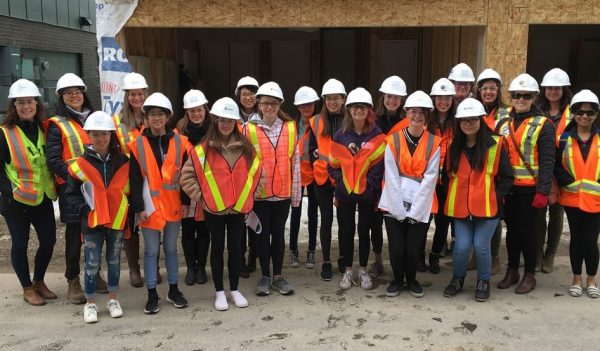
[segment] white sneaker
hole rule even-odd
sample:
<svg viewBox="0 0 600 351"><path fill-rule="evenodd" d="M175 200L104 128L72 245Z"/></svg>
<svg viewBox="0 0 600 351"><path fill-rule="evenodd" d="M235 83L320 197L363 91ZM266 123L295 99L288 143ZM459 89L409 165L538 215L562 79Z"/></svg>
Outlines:
<svg viewBox="0 0 600 351"><path fill-rule="evenodd" d="M246 298L242 295L242 293L237 290L233 291L230 291L230 296L234 303L236 307L241 308L247 307L248 306L248 302Z"/></svg>
<svg viewBox="0 0 600 351"><path fill-rule="evenodd" d="M84 315L84 322L89 324L90 323L95 323L98 321L97 312L97 308L96 304L92 303L87 303L85 304L83 313Z"/></svg>
<svg viewBox="0 0 600 351"><path fill-rule="evenodd" d="M114 299L109 299L107 302L107 308L109 312L111 318L118 318L123 316L123 311L118 300Z"/></svg>
<svg viewBox="0 0 600 351"><path fill-rule="evenodd" d="M367 290L371 290L373 287L372 279L370 275L365 271L360 269L359 273L359 277L360 287L363 289Z"/></svg>
<svg viewBox="0 0 600 351"><path fill-rule="evenodd" d="M228 309L228 303L224 291L217 291L216 293L215 308L219 311L224 311Z"/></svg>
<svg viewBox="0 0 600 351"><path fill-rule="evenodd" d="M345 274L344 272L343 274L339 284L339 287L344 290L349 290L352 286L357 284L353 281L353 272L350 270L346 270Z"/></svg>

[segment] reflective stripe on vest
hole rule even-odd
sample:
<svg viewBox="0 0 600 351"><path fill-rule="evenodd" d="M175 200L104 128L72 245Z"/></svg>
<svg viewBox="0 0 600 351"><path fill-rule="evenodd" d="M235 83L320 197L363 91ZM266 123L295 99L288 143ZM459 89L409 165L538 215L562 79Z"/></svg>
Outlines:
<svg viewBox="0 0 600 351"><path fill-rule="evenodd" d="M113 116L113 120L115 124L117 137L123 153L129 156L130 155L129 144L133 141L140 135L141 131L136 129L131 131L126 124L122 123L121 116L117 114Z"/></svg>
<svg viewBox="0 0 600 351"><path fill-rule="evenodd" d="M556 125L556 134L555 132L556 145L558 146L560 139L561 135L564 133L567 126L570 122L571 121L573 116L571 114L569 105L567 105L560 119Z"/></svg>
<svg viewBox="0 0 600 351"><path fill-rule="evenodd" d="M600 177L600 144L598 135L596 132L590 142L590 149L586 160L584 161L578 142L569 135L566 140L562 156L562 165L576 181L560 188L561 195L559 201L561 205L578 208L586 212L595 213L600 212L600 184L597 182Z"/></svg>
<svg viewBox="0 0 600 351"><path fill-rule="evenodd" d="M306 186L313 182L314 176L312 166L310 162L309 147L309 134L306 130L302 136L298 144L299 146L299 152L301 160L301 180L302 186Z"/></svg>
<svg viewBox="0 0 600 351"><path fill-rule="evenodd" d="M425 131L420 138L427 137L426 143L419 142L414 153L418 155L411 155L404 137L400 138L400 132L393 134L392 141L393 139L393 146L391 149L394 153L399 175L416 181L421 182L429 160L432 156L433 147L438 147L441 142L439 138ZM420 157L423 164L419 167L409 172L402 169L402 159L409 162ZM401 144L405 146L407 149L406 153L401 153ZM422 144L426 145L423 150Z"/></svg>
<svg viewBox="0 0 600 351"><path fill-rule="evenodd" d="M316 140L318 153L316 159L312 165L314 178L317 185L322 185L326 183L329 178L327 167L332 140L331 139L331 135L327 136L322 135L324 127L319 114L310 119L310 123L311 127Z"/></svg>
<svg viewBox="0 0 600 351"><path fill-rule="evenodd" d="M81 125L75 121L61 116L54 116L48 120L55 123L61 132L62 138L62 158L68 165L84 153L85 144L92 144L87 134L83 129ZM66 180L56 176L57 184L64 184Z"/></svg>
<svg viewBox="0 0 600 351"><path fill-rule="evenodd" d="M388 131L387 136L393 135L395 133L403 129L407 128L409 123L408 118L404 117L399 121Z"/></svg>

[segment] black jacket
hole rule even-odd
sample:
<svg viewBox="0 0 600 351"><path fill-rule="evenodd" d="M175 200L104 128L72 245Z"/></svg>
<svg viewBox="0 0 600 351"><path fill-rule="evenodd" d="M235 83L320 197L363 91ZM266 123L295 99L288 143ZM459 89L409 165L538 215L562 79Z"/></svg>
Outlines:
<svg viewBox="0 0 600 351"><path fill-rule="evenodd" d="M70 205L81 220L82 226L82 233L85 234L97 232L106 231L107 228L99 226L95 228L89 228L87 224L87 218L91 209L85 201L81 191L82 182L74 178L69 173L67 180L63 196ZM109 184L115 173L115 171L119 169L129 161L127 157L124 153L112 158L110 154L105 161L98 154L89 147L86 147L83 158L96 168L104 180L105 186Z"/></svg>
<svg viewBox="0 0 600 351"><path fill-rule="evenodd" d="M382 132L387 135L388 133L395 124L399 122L403 119L403 116L397 114L393 115L389 115L386 114L379 116L378 115L375 121L377 126L381 129Z"/></svg>
<svg viewBox="0 0 600 351"><path fill-rule="evenodd" d="M311 126L308 131L309 135L309 155L311 166L318 158L318 154L316 157L315 152L318 148L317 139L315 135L319 131L313 131ZM341 128L344 116L340 114L329 114L329 118L331 122L331 133L330 135L333 139L333 135ZM325 123L321 121L320 123Z"/></svg>
<svg viewBox="0 0 600 351"><path fill-rule="evenodd" d="M187 127L185 131L180 131L180 133L188 138L189 143L193 146L199 144L206 134L208 130L209 123L206 122L200 125L196 125L190 122ZM191 205L191 200L187 194L181 189L180 194L182 205ZM184 157L183 164L187 159L187 152ZM207 118L211 118L208 115Z"/></svg>

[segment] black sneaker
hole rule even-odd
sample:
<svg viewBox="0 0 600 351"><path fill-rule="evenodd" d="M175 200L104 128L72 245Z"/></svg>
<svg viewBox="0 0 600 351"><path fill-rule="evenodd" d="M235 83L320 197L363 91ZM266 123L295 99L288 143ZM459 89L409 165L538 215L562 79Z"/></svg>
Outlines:
<svg viewBox="0 0 600 351"><path fill-rule="evenodd" d="M321 280L326 281L331 281L333 273L332 272L332 267L331 263L327 262L322 264L322 267L320 275Z"/></svg>
<svg viewBox="0 0 600 351"><path fill-rule="evenodd" d="M404 284L405 283L396 280L392 280L388 285L386 289L386 296L390 297L394 297L399 295L401 289Z"/></svg>
<svg viewBox="0 0 600 351"><path fill-rule="evenodd" d="M415 280L413 281L408 283L408 287L411 295L415 297L420 298L424 296L424 292L421 286L417 280Z"/></svg>
<svg viewBox="0 0 600 351"><path fill-rule="evenodd" d="M419 253L419 255L417 263L417 271L421 272L425 272L427 271L427 267L425 261L425 252L423 251Z"/></svg>
<svg viewBox="0 0 600 351"><path fill-rule="evenodd" d="M455 296L463 289L464 281L464 277L462 278L453 277L452 279L446 288L445 288L443 293L445 297L447 297L451 298Z"/></svg>
<svg viewBox="0 0 600 351"><path fill-rule="evenodd" d="M477 286L475 294L475 300L479 302L484 302L488 300L490 296L490 287L489 280L482 280L478 279L477 282Z"/></svg>
<svg viewBox="0 0 600 351"><path fill-rule="evenodd" d="M429 271L433 274L439 274L440 272L440 267L439 260L441 256L432 252L429 256Z"/></svg>
<svg viewBox="0 0 600 351"><path fill-rule="evenodd" d="M195 284L196 280L195 276L196 272L195 268L193 267L187 267L186 275L184 280L186 285L187 285L191 286Z"/></svg>
<svg viewBox="0 0 600 351"><path fill-rule="evenodd" d="M144 313L149 314L153 314L158 313L160 309L159 306L159 301L160 299L155 289L153 289L148 291L148 298L147 302L145 306Z"/></svg>
<svg viewBox="0 0 600 351"><path fill-rule="evenodd" d="M344 259L343 257L339 257L337 261L338 266L338 270L340 274L344 274L346 269Z"/></svg>
<svg viewBox="0 0 600 351"><path fill-rule="evenodd" d="M188 306L188 302L183 295L178 289L176 285L172 285L169 290L167 298L167 301L172 303L174 307L179 308L184 308Z"/></svg>
<svg viewBox="0 0 600 351"><path fill-rule="evenodd" d="M249 278L250 276L250 274L246 265L245 259L246 258L242 257L241 265L240 266L239 277L244 278Z"/></svg>
<svg viewBox="0 0 600 351"><path fill-rule="evenodd" d="M207 278L206 271L204 267L200 267L196 273L195 278L197 283L199 284L203 284L207 282Z"/></svg>

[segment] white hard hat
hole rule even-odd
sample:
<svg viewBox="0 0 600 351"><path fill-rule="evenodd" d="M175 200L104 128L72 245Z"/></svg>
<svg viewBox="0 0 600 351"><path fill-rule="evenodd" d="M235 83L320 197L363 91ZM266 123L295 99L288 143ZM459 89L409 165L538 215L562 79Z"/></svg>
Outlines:
<svg viewBox="0 0 600 351"><path fill-rule="evenodd" d="M236 104L234 100L228 97L224 97L217 100L212 106L210 113L221 118L224 118L236 120L240 120L240 114L238 105Z"/></svg>
<svg viewBox="0 0 600 351"><path fill-rule="evenodd" d="M510 84L508 90L509 92L520 91L526 91L539 93L539 87L537 81L530 75L526 73L522 73L514 79Z"/></svg>
<svg viewBox="0 0 600 351"><path fill-rule="evenodd" d="M294 105L298 106L299 105L310 103L317 101L320 99L315 90L310 87L306 86L301 86L297 91L295 95L294 101Z"/></svg>
<svg viewBox="0 0 600 351"><path fill-rule="evenodd" d="M441 78L435 82L432 86L430 94L432 96L452 96L456 95L456 93L454 85L449 79L445 78Z"/></svg>
<svg viewBox="0 0 600 351"><path fill-rule="evenodd" d="M261 96L269 96L274 97L280 100L280 102L284 102L283 92L277 82L269 82L262 84L258 89L256 95L258 99Z"/></svg>
<svg viewBox="0 0 600 351"><path fill-rule="evenodd" d="M133 72L131 72L124 76L122 89L125 90L144 89L149 88L145 79L141 74Z"/></svg>
<svg viewBox="0 0 600 351"><path fill-rule="evenodd" d="M358 87L350 92L347 97L345 104L346 108L347 107L353 104L360 103L369 104L367 105L373 106L371 94L365 89L361 87Z"/></svg>
<svg viewBox="0 0 600 351"><path fill-rule="evenodd" d="M477 82L478 84L482 81L486 80L491 79L497 80L500 84L502 84L502 80L499 73L493 69L487 68L482 71L477 78Z"/></svg>
<svg viewBox="0 0 600 351"><path fill-rule="evenodd" d="M569 86L571 85L569 76L565 71L559 68L553 68L545 74L541 83L541 86L561 86L559 87L565 86Z"/></svg>
<svg viewBox="0 0 600 351"><path fill-rule="evenodd" d="M150 108L155 107L163 108L169 110L172 115L173 112L172 105L170 101L166 96L161 93L156 92L150 95L144 102L143 106L143 110L147 113Z"/></svg>
<svg viewBox="0 0 600 351"><path fill-rule="evenodd" d="M204 105L204 104L208 103L208 101L203 93L199 90L191 89L193 90L190 90L184 95L183 100L183 109L187 109Z"/></svg>
<svg viewBox="0 0 600 351"><path fill-rule="evenodd" d="M245 76L240 79L237 84L234 94L238 96L239 90L240 88L246 86L253 86L257 88L259 87L259 85L258 81L254 78L249 76Z"/></svg>
<svg viewBox="0 0 600 351"><path fill-rule="evenodd" d="M379 90L381 92L385 94L389 94L401 96L407 96L407 91L405 82L398 76L394 75L387 78L383 81Z"/></svg>
<svg viewBox="0 0 600 351"><path fill-rule="evenodd" d="M72 73L66 73L58 79L55 92L58 96L60 90L71 87L79 87L86 91L87 89L86 85L80 77Z"/></svg>
<svg viewBox="0 0 600 351"><path fill-rule="evenodd" d="M110 115L103 111L96 111L91 114L86 118L85 123L83 129L87 131L95 130L102 131L114 131L116 130L114 122Z"/></svg>
<svg viewBox="0 0 600 351"><path fill-rule="evenodd" d="M14 99L24 97L41 97L38 87L32 82L28 80L24 79L19 79L12 84L9 89L8 99Z"/></svg>
<svg viewBox="0 0 600 351"><path fill-rule="evenodd" d="M323 97L326 95L336 94L347 95L345 88L343 84L343 83L336 79L332 78L331 78L324 84L322 88L321 97Z"/></svg>
<svg viewBox="0 0 600 351"><path fill-rule="evenodd" d="M481 116L486 115L485 108L481 102L473 98L466 98L459 104L456 111L455 118L460 118L477 117Z"/></svg>
<svg viewBox="0 0 600 351"><path fill-rule="evenodd" d="M598 96L591 91L587 89L584 89L579 92L573 96L570 106L572 107L574 105L580 103L588 103L595 104L596 109L600 108L600 104Z"/></svg>
<svg viewBox="0 0 600 351"><path fill-rule="evenodd" d="M452 68L449 74L448 79L459 82L474 82L475 78L472 70L467 64L463 63L459 63Z"/></svg>
<svg viewBox="0 0 600 351"><path fill-rule="evenodd" d="M433 110L433 103L431 97L424 92L420 90L418 90L409 95L404 106L405 109L416 107L425 108Z"/></svg>

